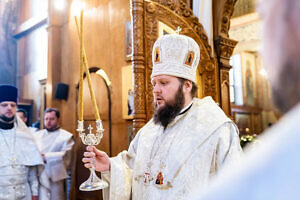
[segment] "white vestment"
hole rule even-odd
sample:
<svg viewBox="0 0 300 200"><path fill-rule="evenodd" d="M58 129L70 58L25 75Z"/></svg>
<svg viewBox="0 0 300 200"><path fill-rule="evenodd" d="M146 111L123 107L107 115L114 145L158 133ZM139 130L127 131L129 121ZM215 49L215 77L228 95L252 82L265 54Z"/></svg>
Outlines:
<svg viewBox="0 0 300 200"><path fill-rule="evenodd" d="M241 163L236 166L226 169L216 179L205 194L196 193L189 198L192 200L263 200L300 200L300 193L299 189L300 185L300 102L298 105L288 113L276 124L275 124L263 134L261 138L259 138L256 144L247 149Z"/></svg>
<svg viewBox="0 0 300 200"><path fill-rule="evenodd" d="M139 131L130 145L128 152L124 151L120 153L115 157L110 159L111 163L110 173L102 173L102 177L109 182L109 188L105 189L103 194L105 199L116 200L156 200L160 199L167 200L183 200L194 189L203 190L207 185L211 177L226 163L232 162L240 157L241 149L239 144L238 131L233 122L228 118L211 97L200 99L194 98L192 105L189 110L183 114L179 115L164 129L161 125L157 125L151 120ZM155 184L157 180L160 171L164 180L162 185Z"/></svg>
<svg viewBox="0 0 300 200"><path fill-rule="evenodd" d="M39 183L38 175L40 176L40 180L44 177L43 168L43 161L39 151L31 135L29 130L23 122L19 118L15 118L17 119L14 124L14 128L8 130L0 129L0 196L0 200L10 200L14 199L31 200L32 196L38 196ZM41 182L42 186L48 185L44 178Z"/></svg>
<svg viewBox="0 0 300 200"><path fill-rule="evenodd" d="M65 130L61 129L55 130L57 131L50 132L45 129L35 132L35 137L39 148L42 154L44 154L46 161L45 165L45 169L49 179L51 192L40 191L40 195L46 199L57 200L61 200L65 199L64 184L64 180L69 177L68 173L69 165L71 161L72 153L72 147L74 144L73 135Z"/></svg>

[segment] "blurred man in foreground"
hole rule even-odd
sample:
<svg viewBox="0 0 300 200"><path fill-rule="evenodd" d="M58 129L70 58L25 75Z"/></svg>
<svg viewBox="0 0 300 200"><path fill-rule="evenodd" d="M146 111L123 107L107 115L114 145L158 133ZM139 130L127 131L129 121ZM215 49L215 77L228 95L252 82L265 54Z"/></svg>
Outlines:
<svg viewBox="0 0 300 200"><path fill-rule="evenodd" d="M189 199L218 200L281 200L285 199L292 200L300 200L300 194L299 190L300 180L300 86L300 25L299 21L300 17L300 0L261 0L259 7L262 16L263 24L263 36L262 40L263 46L263 56L270 81L272 86L274 102L278 108L285 114L279 122L266 131L260 141L260 145L256 145L254 149L248 153L244 160L242 166L232 167L224 172L216 181L214 185L202 196L198 193Z"/></svg>

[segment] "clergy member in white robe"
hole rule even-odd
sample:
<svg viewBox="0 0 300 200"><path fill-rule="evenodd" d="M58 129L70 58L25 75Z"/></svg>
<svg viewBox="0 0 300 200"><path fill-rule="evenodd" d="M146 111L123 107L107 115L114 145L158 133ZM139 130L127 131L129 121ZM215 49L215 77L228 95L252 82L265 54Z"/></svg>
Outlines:
<svg viewBox="0 0 300 200"><path fill-rule="evenodd" d="M17 88L9 85L0 85L0 160L0 200L9 200L16 199L25 200L38 199L38 193L39 187L49 186L43 172L43 160L33 139L28 128L26 126L21 119L16 116L17 100ZM40 182L38 177L38 176L40 176Z"/></svg>
<svg viewBox="0 0 300 200"><path fill-rule="evenodd" d="M71 162L72 148L74 144L73 135L65 130L58 127L58 120L60 116L59 111L54 108L49 108L45 110L44 123L45 129L38 131L35 135L36 140L39 148L44 159L45 165L45 169L49 179L51 192L43 191L45 190L40 191L41 195L46 198L52 200L62 200L66 199L66 195L64 189L65 179L69 178L70 174L69 166Z"/></svg>
<svg viewBox="0 0 300 200"><path fill-rule="evenodd" d="M155 200L159 199L170 200L184 200L188 194L195 189L204 190L210 180L225 164L229 164L238 160L241 152L237 128L210 96L200 99L194 97L196 93L196 72L200 55L199 47L193 39L183 35L173 34L163 36L156 41L153 48L153 70L151 76L155 106L154 116L137 134L131 143L128 151L123 151L113 158L108 159L107 155L93 147L88 147L89 152L85 152L83 160L87 168L95 164L95 169L102 172L102 177L109 183L109 187L104 190L104 199L119 200Z"/></svg>

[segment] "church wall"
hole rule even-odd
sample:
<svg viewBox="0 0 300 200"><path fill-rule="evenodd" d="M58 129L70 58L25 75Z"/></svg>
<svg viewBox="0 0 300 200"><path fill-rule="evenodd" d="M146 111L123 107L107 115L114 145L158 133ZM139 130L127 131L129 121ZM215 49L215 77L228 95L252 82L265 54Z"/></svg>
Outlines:
<svg viewBox="0 0 300 200"><path fill-rule="evenodd" d="M17 44L12 35L12 30L13 32L14 27L17 23L16 10L17 9L16 5L12 2L0 1L0 73L0 84L7 84L16 85L16 62L17 60L15 56L17 49Z"/></svg>
<svg viewBox="0 0 300 200"><path fill-rule="evenodd" d="M47 68L47 35L46 28L42 26L42 28L31 33L30 35L20 39L18 42L18 55L19 59L18 68L19 66L18 73L18 86L20 90L19 99L33 100L33 104L32 111L33 116L31 116L33 121L37 120L39 117L39 108L41 103L40 100L41 90L41 86L39 80L45 79L45 72ZM38 37L41 40L37 40ZM34 59L38 57L40 59ZM43 42L40 41L43 40Z"/></svg>
<svg viewBox="0 0 300 200"><path fill-rule="evenodd" d="M17 1L19 9L18 25L15 31L14 36L17 42L17 77L17 86L19 89L19 104L27 106L31 105L25 105L29 102L32 103L29 115L29 119L31 123L39 119L39 111L41 103L41 87L40 80L46 79L47 73L47 26L45 22L41 24L35 28L30 29L26 29L24 25L30 25L26 27L32 27L33 25L30 20L34 19L38 19L38 21L44 19L41 15L45 15L45 11L47 11L47 2L38 0L24 0L22 1Z"/></svg>

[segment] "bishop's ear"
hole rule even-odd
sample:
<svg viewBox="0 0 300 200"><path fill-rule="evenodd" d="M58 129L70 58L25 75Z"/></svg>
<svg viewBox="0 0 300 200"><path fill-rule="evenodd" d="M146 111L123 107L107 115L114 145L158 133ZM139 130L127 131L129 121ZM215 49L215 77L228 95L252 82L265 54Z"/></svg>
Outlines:
<svg viewBox="0 0 300 200"><path fill-rule="evenodd" d="M189 92L191 92L192 88L192 84L193 86L192 81L188 80L185 80L184 83L183 87L184 85L183 89L184 87L184 91Z"/></svg>

